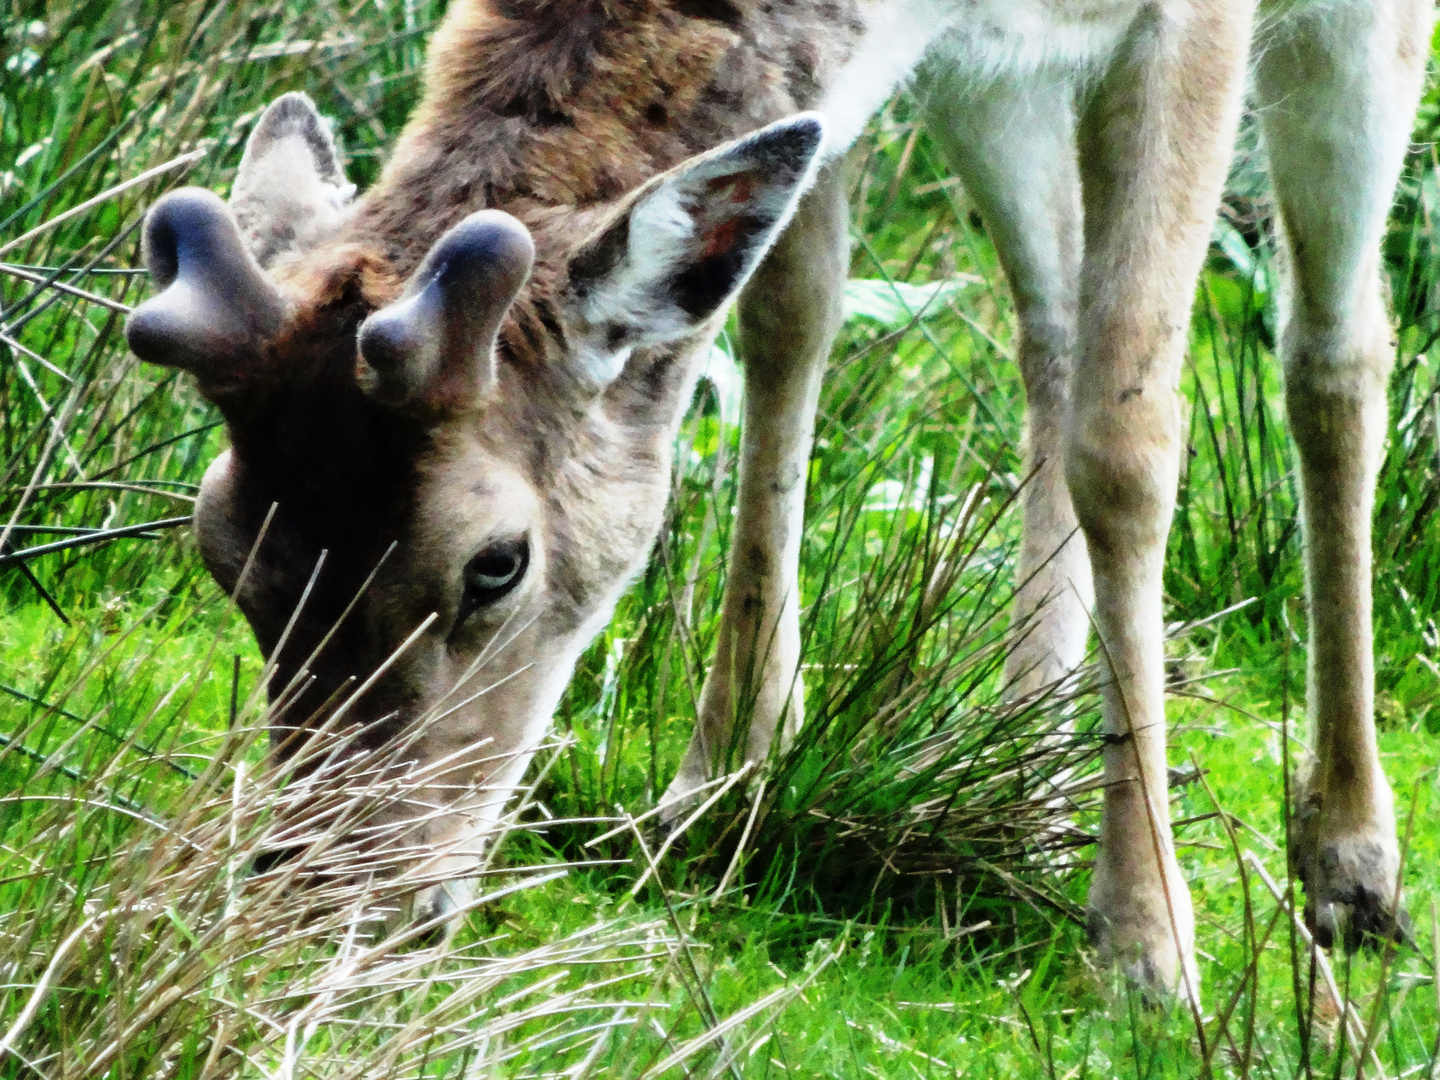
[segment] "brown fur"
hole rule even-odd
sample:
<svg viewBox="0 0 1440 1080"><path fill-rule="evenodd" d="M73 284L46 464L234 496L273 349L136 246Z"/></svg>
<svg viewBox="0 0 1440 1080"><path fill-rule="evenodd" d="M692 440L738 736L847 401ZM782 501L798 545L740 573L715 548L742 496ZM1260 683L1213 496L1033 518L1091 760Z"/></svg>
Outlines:
<svg viewBox="0 0 1440 1080"><path fill-rule="evenodd" d="M505 209L534 230L552 207L587 207L616 200L645 181L684 160L786 115L814 106L827 69L838 67L859 29L853 1L832 3L739 1L705 5L657 0L514 0L509 4L482 1L456 4L432 41L425 96L376 187L365 197L347 232L384 245L400 273L404 274L445 229L481 205Z"/></svg>

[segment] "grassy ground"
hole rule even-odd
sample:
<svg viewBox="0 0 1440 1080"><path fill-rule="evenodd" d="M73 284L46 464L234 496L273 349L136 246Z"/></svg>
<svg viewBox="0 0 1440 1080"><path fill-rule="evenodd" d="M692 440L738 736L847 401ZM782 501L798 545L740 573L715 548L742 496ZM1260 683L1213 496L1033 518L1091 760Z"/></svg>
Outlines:
<svg viewBox="0 0 1440 1080"><path fill-rule="evenodd" d="M136 228L145 205L182 180L225 190L253 116L279 92L306 88L336 121L356 182L367 183L414 101L433 5L94 2L5 7L0 102L0 523L11 549L74 543L0 572L0 1076L669 1074L755 1076L1297 1076L1436 1076L1435 902L1440 898L1440 634L1432 617L1440 584L1440 412L1429 354L1437 334L1435 98L1424 108L1386 252L1402 342L1375 522L1380 739L1408 839L1404 881L1421 948L1333 962L1355 1020L1344 1025L1287 912L1262 882L1257 860L1288 898L1282 823L1287 763L1297 751L1305 653L1294 479L1272 354L1276 295L1266 247L1268 212L1254 156L1242 159L1198 296L1187 382L1190 440L1167 576L1173 634L1172 765L1199 768L1175 793L1203 960L1204 1014L1146 1012L1090 964L1079 922L1095 806L1058 821L1038 793L1047 777L1093 775L1096 701L1089 688L1021 710L998 700L1023 397L1009 353L1014 320L981 222L936 164L904 94L874 122L853 163L857 210L850 313L821 405L804 554L809 722L761 793L739 784L646 875L656 839L623 817L648 810L680 760L716 618L736 455L734 373L722 348L682 432L670 525L612 626L585 656L492 880L497 899L477 910L445 956L419 948L374 952L244 869L282 797L258 784L261 662L244 625L205 576L183 523L204 465L224 442L213 412L183 380L128 358L119 334L124 306L142 295ZM114 186L167 164L169 170L120 192ZM756 805L743 860L731 858Z"/></svg>

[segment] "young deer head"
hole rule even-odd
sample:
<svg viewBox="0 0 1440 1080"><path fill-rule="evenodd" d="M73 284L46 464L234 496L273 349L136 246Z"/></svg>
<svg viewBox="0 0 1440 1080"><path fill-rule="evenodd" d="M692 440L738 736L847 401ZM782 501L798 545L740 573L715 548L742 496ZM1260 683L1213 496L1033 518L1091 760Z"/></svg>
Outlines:
<svg viewBox="0 0 1440 1080"><path fill-rule="evenodd" d="M358 230L334 145L308 98L289 94L270 106L250 138L229 205L199 189L175 191L154 205L144 227L144 256L160 292L129 319L128 342L141 359L189 371L226 420L232 444L206 473L194 521L203 559L223 588L233 592L274 669L270 693L279 704L275 745L282 758L304 743L303 731L340 714L361 756L405 738L405 759L423 780L409 799L385 809L400 846L426 852L427 874L463 877L477 842L540 740L578 655L604 623L657 532L668 489L670 444L691 383L689 357L713 335L715 322L785 224L812 173L822 133L816 117L799 115L678 165L615 200L529 210L527 223L497 209L479 209L397 255ZM444 889L429 890L424 911L446 903Z"/></svg>

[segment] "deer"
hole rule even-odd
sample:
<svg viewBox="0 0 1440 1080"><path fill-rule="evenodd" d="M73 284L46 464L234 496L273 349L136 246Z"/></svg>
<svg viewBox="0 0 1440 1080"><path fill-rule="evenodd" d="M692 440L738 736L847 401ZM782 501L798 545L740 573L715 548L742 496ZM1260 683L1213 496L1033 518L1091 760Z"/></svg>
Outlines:
<svg viewBox="0 0 1440 1080"><path fill-rule="evenodd" d="M884 0L454 0L431 42L423 96L377 183L357 198L328 127L303 93L276 99L251 131L228 201L189 187L162 196L145 218L142 253L158 291L129 317L128 344L141 360L187 371L225 419L230 445L206 470L192 525L205 566L237 602L273 668L272 693L304 676L284 715L323 718L349 680L375 672L347 707L362 757L410 730L407 754L434 774L433 792L392 812L436 882L415 891L413 917L441 916L462 906L478 850L543 737L575 663L644 562L664 518L674 438L707 347L736 303L745 388L738 499L718 640L683 763L661 802L673 813L737 758L758 764L804 720L797 585L806 475L821 378L839 326L849 241L843 154L897 85L913 76L929 131L985 220L1013 295L1028 411L1023 526L1006 691L1023 698L1071 676L1094 628L1105 664L1102 822L1088 901L1090 935L1101 957L1146 991L1198 999L1193 910L1171 834L1167 789L1161 572L1183 444L1179 383L1190 309L1252 72L1254 97L1275 194L1287 292L1279 347L1302 492L1309 622L1309 747L1289 842L1311 925L1323 946L1397 935L1403 922L1394 811L1373 728L1370 519L1394 349L1378 250L1422 83L1432 19L1427 0Z"/></svg>

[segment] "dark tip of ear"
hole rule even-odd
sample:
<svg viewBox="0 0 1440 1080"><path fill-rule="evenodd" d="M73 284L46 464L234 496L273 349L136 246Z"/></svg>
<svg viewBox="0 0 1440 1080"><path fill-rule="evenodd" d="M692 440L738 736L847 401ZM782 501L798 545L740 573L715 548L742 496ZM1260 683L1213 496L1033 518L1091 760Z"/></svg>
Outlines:
<svg viewBox="0 0 1440 1080"><path fill-rule="evenodd" d="M824 123L819 113L807 112L791 116L754 132L742 145L747 149L761 150L784 157L808 163L821 148L825 135Z"/></svg>
<svg viewBox="0 0 1440 1080"><path fill-rule="evenodd" d="M307 93L292 91L281 95L268 105L257 128L276 135L309 128L321 126L318 110Z"/></svg>
<svg viewBox="0 0 1440 1080"><path fill-rule="evenodd" d="M338 155L332 135L311 98L303 92L289 92L272 101L262 115L250 137L249 145L260 148L291 135L302 137L311 152L320 176L330 182L343 182Z"/></svg>
<svg viewBox="0 0 1440 1080"><path fill-rule="evenodd" d="M816 147L824 136L824 120L819 112L802 112L779 122L775 126L789 131L806 141L807 146Z"/></svg>

